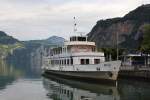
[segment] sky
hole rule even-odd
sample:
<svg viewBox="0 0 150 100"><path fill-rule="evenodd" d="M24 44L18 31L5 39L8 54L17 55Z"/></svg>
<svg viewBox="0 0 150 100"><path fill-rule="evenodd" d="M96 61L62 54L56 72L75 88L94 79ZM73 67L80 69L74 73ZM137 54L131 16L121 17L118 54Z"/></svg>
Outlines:
<svg viewBox="0 0 150 100"><path fill-rule="evenodd" d="M49 37L54 35L63 37L67 39L69 37L73 35L80 34L78 33L74 33L73 30L74 21L73 19L74 15L76 18L77 28L78 32L81 32L85 34L89 33L94 26L98 20L116 17L122 17L130 11L133 10L139 6L150 3L150 0L0 0L0 29L1 31L5 31L7 34L12 36L20 40L28 40L45 39Z"/></svg>

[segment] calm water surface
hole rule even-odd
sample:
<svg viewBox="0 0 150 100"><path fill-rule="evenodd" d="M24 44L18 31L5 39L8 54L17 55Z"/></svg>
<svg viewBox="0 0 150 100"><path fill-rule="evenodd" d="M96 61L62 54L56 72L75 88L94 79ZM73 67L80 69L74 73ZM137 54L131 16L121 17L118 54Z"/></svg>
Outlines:
<svg viewBox="0 0 150 100"><path fill-rule="evenodd" d="M112 86L108 85L91 83L87 82L63 79L56 77L51 78L47 78L41 77L39 67L35 66L33 68L33 66L13 65L7 64L3 62L0 62L0 100L150 100L150 83L130 80L119 80L117 86Z"/></svg>

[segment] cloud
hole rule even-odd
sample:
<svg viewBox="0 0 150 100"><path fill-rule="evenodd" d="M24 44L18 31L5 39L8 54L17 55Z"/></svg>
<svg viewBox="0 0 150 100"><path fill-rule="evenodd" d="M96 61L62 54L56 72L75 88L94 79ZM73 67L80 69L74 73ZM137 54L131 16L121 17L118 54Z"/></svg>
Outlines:
<svg viewBox="0 0 150 100"><path fill-rule="evenodd" d="M7 32L11 35L21 40L39 39L46 38L53 35L58 35L66 38L73 34L73 17L76 16L77 18L78 30L83 32L88 33L96 23L97 20L115 17L121 17L125 15L125 14L139 6L143 3L150 3L150 1L148 0L143 0L141 3L141 0L123 0L125 1L119 0L67 0L1 0L0 3L1 8L0 11L0 29Z"/></svg>

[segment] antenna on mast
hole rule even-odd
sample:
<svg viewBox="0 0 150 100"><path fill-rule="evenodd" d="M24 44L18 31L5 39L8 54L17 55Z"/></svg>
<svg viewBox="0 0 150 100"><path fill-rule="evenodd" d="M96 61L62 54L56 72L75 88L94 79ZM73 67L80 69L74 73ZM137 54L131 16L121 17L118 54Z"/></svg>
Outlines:
<svg viewBox="0 0 150 100"><path fill-rule="evenodd" d="M74 16L74 30L73 28L74 32L74 34L77 30L76 18Z"/></svg>

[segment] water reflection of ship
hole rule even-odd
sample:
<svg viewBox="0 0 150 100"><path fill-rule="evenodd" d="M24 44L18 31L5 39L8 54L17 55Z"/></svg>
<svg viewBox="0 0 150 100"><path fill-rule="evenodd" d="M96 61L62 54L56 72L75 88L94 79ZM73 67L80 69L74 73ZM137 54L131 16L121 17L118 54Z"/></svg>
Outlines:
<svg viewBox="0 0 150 100"><path fill-rule="evenodd" d="M46 90L47 88L48 92L47 96L50 98L58 100L119 100L120 98L118 92L117 87L109 85L105 85L90 83L72 80L65 79L61 79L56 77L54 79L54 77L49 79L43 78L43 84Z"/></svg>

